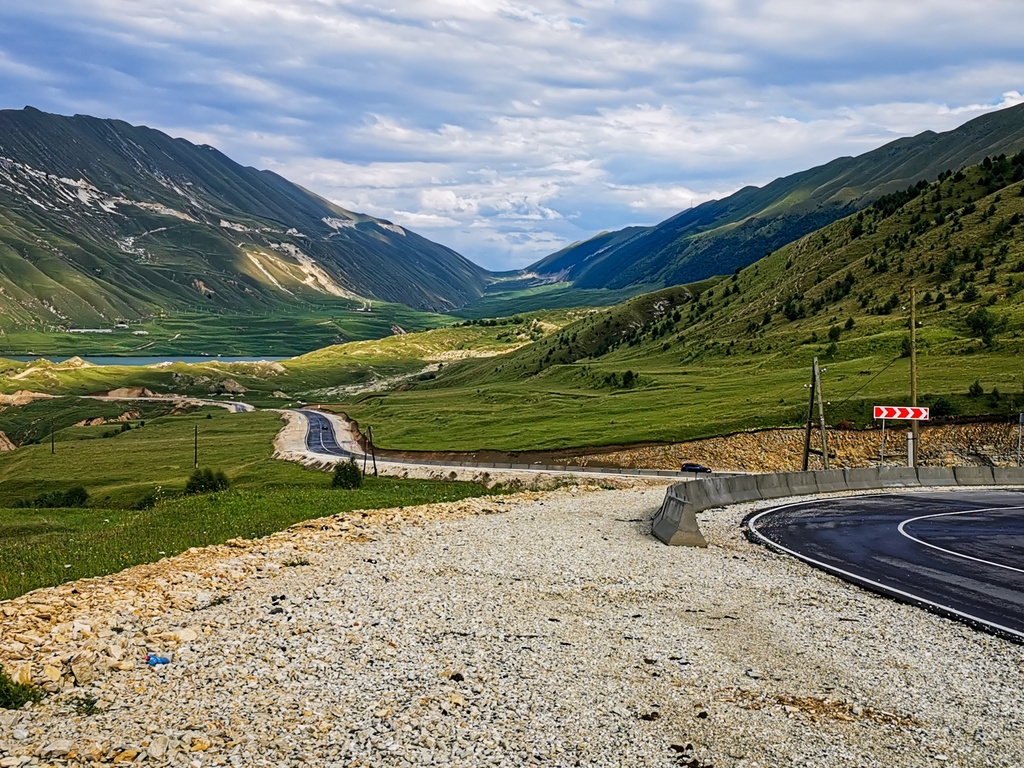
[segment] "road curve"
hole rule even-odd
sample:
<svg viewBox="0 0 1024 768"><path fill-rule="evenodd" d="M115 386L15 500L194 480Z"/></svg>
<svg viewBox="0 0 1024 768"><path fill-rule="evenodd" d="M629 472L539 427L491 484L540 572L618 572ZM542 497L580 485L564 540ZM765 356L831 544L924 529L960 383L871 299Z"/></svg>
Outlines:
<svg viewBox="0 0 1024 768"><path fill-rule="evenodd" d="M363 453L359 445L353 440L339 440L334 429L334 425L329 417L315 410L309 409L304 409L299 412L307 418L306 448L312 452L344 457L362 457Z"/></svg>
<svg viewBox="0 0 1024 768"><path fill-rule="evenodd" d="M1024 490L948 490L820 499L776 507L753 514L746 523L753 538L859 585L978 626L1024 643Z"/></svg>
<svg viewBox="0 0 1024 768"><path fill-rule="evenodd" d="M627 469L614 469L593 467L547 466L522 466L481 463L467 463L394 458L385 458L378 456L376 461L379 466L392 465L418 467L434 470L443 469L459 470L466 469L511 472L520 475L552 474L593 478L617 478L633 476L668 482L697 477L696 473L659 470ZM311 408L292 410L305 419L306 427L304 442L305 448L309 453L362 459L364 455L362 448L349 434L338 438L339 423L345 423L336 415L329 415Z"/></svg>

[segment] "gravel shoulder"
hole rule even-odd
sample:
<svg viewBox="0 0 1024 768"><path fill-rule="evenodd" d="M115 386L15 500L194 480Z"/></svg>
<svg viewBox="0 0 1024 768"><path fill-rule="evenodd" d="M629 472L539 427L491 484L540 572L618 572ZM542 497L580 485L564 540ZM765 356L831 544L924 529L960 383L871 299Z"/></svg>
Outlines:
<svg viewBox="0 0 1024 768"><path fill-rule="evenodd" d="M271 537L196 550L122 573L35 592L0 605L0 660L11 673L49 680L53 693L40 705L0 715L0 766L31 764L87 765L142 762L153 765L499 766L1016 766L1024 763L1023 647L866 592L747 541L738 527L752 503L701 513L708 549L668 548L649 535L650 519L663 498L663 489L617 490L576 487L549 492L362 513L304 523ZM169 658L167 665L146 666L147 651Z"/></svg>

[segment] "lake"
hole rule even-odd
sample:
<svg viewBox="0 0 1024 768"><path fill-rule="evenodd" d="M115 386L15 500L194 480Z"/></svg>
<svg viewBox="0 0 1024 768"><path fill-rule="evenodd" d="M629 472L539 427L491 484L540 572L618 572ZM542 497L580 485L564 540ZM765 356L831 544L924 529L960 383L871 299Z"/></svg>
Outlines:
<svg viewBox="0 0 1024 768"><path fill-rule="evenodd" d="M123 356L81 356L82 359L95 365L106 366L143 366L169 362L196 363L222 363L272 361L284 360L289 358L272 356L256 357L232 357L194 356L182 355L180 356ZM47 358L52 362L61 362L69 357L57 355L48 356L0 355L3 358L20 362L32 362Z"/></svg>

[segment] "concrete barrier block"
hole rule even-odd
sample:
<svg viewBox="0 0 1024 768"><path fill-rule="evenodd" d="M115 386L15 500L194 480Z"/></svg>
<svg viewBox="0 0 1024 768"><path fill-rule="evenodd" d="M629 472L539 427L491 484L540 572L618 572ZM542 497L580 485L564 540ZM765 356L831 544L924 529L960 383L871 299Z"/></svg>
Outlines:
<svg viewBox="0 0 1024 768"><path fill-rule="evenodd" d="M851 469L843 469L847 485L849 490L868 490L881 488L878 468L855 468Z"/></svg>
<svg viewBox="0 0 1024 768"><path fill-rule="evenodd" d="M700 530L692 507L687 500L682 499L674 492L674 486L668 489L664 500L653 521L652 530L653 535L664 543L671 546L688 546L707 547L707 542Z"/></svg>
<svg viewBox="0 0 1024 768"><path fill-rule="evenodd" d="M731 499L725 491L723 479L710 478L687 482L680 491L695 512L700 512L713 507L724 506L731 503Z"/></svg>
<svg viewBox="0 0 1024 768"><path fill-rule="evenodd" d="M790 489L792 495L810 495L818 493L819 489L816 480L816 472L810 471L805 472L795 472L787 473L787 483Z"/></svg>
<svg viewBox="0 0 1024 768"><path fill-rule="evenodd" d="M756 476L750 475L735 475L724 478L723 486L734 504L736 503L760 500L763 498L758 488Z"/></svg>
<svg viewBox="0 0 1024 768"><path fill-rule="evenodd" d="M787 474L783 473L767 473L765 474L755 475L756 485L762 499L773 499L787 497L793 495L789 487L787 480Z"/></svg>
<svg viewBox="0 0 1024 768"><path fill-rule="evenodd" d="M893 488L920 487L920 482L916 469L912 467L883 467L878 470L879 476L880 488Z"/></svg>
<svg viewBox="0 0 1024 768"><path fill-rule="evenodd" d="M917 468L918 478L922 486L935 487L956 486L957 484L953 469L948 467L927 467L923 466Z"/></svg>
<svg viewBox="0 0 1024 768"><path fill-rule="evenodd" d="M954 467L953 470L958 485L965 486L994 485L994 475L991 467Z"/></svg>
<svg viewBox="0 0 1024 768"><path fill-rule="evenodd" d="M840 492L849 490L847 483L845 474L843 470L824 470L815 472L818 489L820 493Z"/></svg>
<svg viewBox="0 0 1024 768"><path fill-rule="evenodd" d="M1024 485L1024 467L993 467L994 482L998 485Z"/></svg>

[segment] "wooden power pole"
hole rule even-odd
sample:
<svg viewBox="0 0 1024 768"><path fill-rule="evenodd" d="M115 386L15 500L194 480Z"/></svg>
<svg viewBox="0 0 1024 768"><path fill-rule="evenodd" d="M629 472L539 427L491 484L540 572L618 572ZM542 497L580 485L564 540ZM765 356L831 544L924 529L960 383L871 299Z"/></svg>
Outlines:
<svg viewBox="0 0 1024 768"><path fill-rule="evenodd" d="M819 428L821 443L820 455L822 456L824 470L829 470L829 460L823 398L821 393L820 374L818 359L814 358L813 363L805 435L802 470L806 472L809 468L809 457L811 453L819 453L811 450L811 436L814 425L814 409L815 399L818 403Z"/></svg>
<svg viewBox="0 0 1024 768"><path fill-rule="evenodd" d="M910 374L911 380L910 384L911 406L918 406L917 393L916 319L916 290L912 285L911 290L910 325ZM920 428L919 421L915 419L911 422L912 434L911 466L918 467Z"/></svg>

